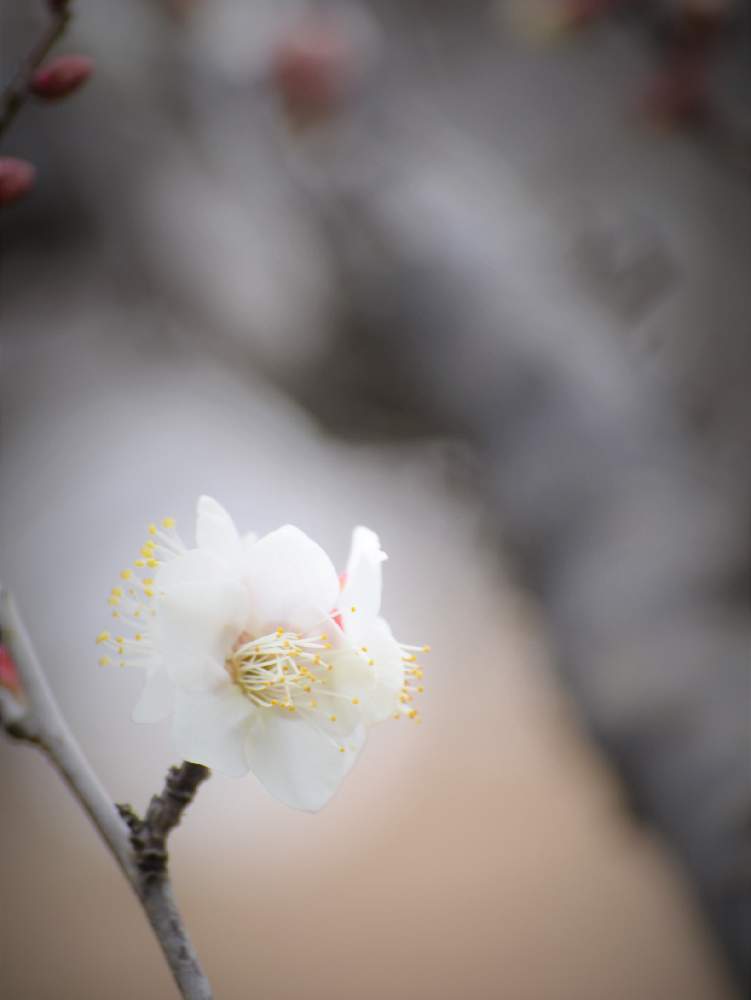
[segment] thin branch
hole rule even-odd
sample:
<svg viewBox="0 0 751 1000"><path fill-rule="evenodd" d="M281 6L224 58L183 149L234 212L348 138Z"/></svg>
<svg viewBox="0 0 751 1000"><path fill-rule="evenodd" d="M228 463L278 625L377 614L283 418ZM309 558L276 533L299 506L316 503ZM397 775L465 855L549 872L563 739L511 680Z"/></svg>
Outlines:
<svg viewBox="0 0 751 1000"><path fill-rule="evenodd" d="M5 691L0 699L0 724L11 736L38 746L61 775L73 795L91 819L141 903L157 938L184 1000L211 1000L212 994L176 905L168 877L166 843L169 832L177 825L184 809L192 799L199 784L208 777L208 769L187 763L170 770L163 794L152 799L145 820L140 820L129 807L116 807L97 776L63 717L44 675L21 617L10 594L0 588L0 625L2 640L15 664L21 684L22 696L17 699ZM139 826L139 836L135 835L134 824Z"/></svg>
<svg viewBox="0 0 751 1000"><path fill-rule="evenodd" d="M72 17L70 0L58 0L49 4L52 15L51 21L46 27L0 95L0 137L5 133L29 97L30 91L29 86L33 75L52 48L64 34Z"/></svg>
<svg viewBox="0 0 751 1000"><path fill-rule="evenodd" d="M115 807L66 723L54 698L34 652L30 638L10 593L4 589L0 595L0 623L3 639L17 668L27 705L25 715L16 722L17 737L34 742L44 751L82 807L96 826L126 877L133 881L136 871L126 829Z"/></svg>

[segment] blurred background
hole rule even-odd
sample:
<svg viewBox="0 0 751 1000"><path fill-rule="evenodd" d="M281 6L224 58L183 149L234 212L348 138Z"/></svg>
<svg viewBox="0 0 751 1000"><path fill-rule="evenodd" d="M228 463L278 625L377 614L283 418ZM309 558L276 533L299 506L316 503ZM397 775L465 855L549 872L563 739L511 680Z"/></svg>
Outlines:
<svg viewBox="0 0 751 1000"><path fill-rule="evenodd" d="M95 635L108 624L107 594L151 520L171 514L189 539L198 494L217 496L246 531L297 523L343 565L354 524L375 528L388 554L383 610L400 639L431 644L422 727L392 722L373 731L362 758L332 803L317 817L291 812L254 782L211 777L171 842L174 890L218 998L512 998L516 1000L731 1000L744 992L738 930L749 882L748 674L748 563L751 265L751 16L742 1L374 0L365 5L268 0L77 0L73 25L56 51L88 53L97 65L88 87L61 105L29 104L3 138L0 152L32 160L39 174L31 196L0 211L0 578L15 594L62 708L114 799L143 808L173 762L167 726L137 727L129 721L141 678L96 666ZM10 1000L174 995L172 981L129 890L42 756L4 739L0 744L0 993ZM46 24L45 5L0 2L0 66L6 78Z"/></svg>

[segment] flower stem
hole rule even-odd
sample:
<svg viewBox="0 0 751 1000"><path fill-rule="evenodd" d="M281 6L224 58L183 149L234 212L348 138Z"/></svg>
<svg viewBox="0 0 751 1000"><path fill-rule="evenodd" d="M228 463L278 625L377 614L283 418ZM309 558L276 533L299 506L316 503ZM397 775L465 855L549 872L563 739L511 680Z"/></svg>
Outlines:
<svg viewBox="0 0 751 1000"><path fill-rule="evenodd" d="M38 746L46 755L95 826L140 901L184 1000L211 1000L212 993L176 905L168 875L166 841L168 834L177 824L200 783L208 777L208 769L187 763L170 770L162 795L153 797L144 820L140 820L130 808L115 806L69 728L46 680L21 617L10 594L3 588L0 592L0 626L2 638L15 664L21 683L21 699L0 699L0 726L13 737Z"/></svg>

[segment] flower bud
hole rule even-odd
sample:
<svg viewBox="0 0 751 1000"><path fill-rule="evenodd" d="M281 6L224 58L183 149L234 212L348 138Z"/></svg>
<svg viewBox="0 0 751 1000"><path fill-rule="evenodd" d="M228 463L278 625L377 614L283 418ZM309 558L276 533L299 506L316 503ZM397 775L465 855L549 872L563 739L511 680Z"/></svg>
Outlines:
<svg viewBox="0 0 751 1000"><path fill-rule="evenodd" d="M28 88L37 96L46 100L56 100L67 96L83 85L90 76L93 70L93 60L85 56L79 55L67 55L55 59L38 69L33 75Z"/></svg>
<svg viewBox="0 0 751 1000"><path fill-rule="evenodd" d="M21 695L22 691L22 685L15 664L6 648L0 644L0 687L4 687L17 697Z"/></svg>
<svg viewBox="0 0 751 1000"><path fill-rule="evenodd" d="M336 27L323 24L307 24L299 27L281 42L273 56L272 79L288 113L295 118L307 120L325 117L337 108L345 94L352 70L352 54L345 40L338 34Z"/></svg>
<svg viewBox="0 0 751 1000"><path fill-rule="evenodd" d="M27 161L11 157L0 157L0 206L14 202L29 192L33 186L36 173L34 166Z"/></svg>

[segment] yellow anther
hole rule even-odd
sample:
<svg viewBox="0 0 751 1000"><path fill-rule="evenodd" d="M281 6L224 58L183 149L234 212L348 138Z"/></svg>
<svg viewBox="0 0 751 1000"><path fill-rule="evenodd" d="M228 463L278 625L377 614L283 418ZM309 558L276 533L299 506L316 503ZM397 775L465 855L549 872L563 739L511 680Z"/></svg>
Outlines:
<svg viewBox="0 0 751 1000"><path fill-rule="evenodd" d="M317 707L318 705L317 701L313 698L309 703L309 707L313 709Z"/></svg>
<svg viewBox="0 0 751 1000"><path fill-rule="evenodd" d="M363 646L362 645L361 650L363 653L367 653L368 652L368 648L367 646Z"/></svg>
<svg viewBox="0 0 751 1000"><path fill-rule="evenodd" d="M163 528L168 529L174 528L176 523L174 517L167 517L163 518L161 523Z"/></svg>
<svg viewBox="0 0 751 1000"><path fill-rule="evenodd" d="M281 637L282 636L284 631L282 627L280 626L276 628L276 632L277 636Z"/></svg>
<svg viewBox="0 0 751 1000"><path fill-rule="evenodd" d="M371 658L371 659L368 660L368 665L372 667L373 666L375 665L375 660Z"/></svg>
<svg viewBox="0 0 751 1000"><path fill-rule="evenodd" d="M145 595L149 597L153 597L154 596L154 592L153 588L149 587L144 587L144 591Z"/></svg>
<svg viewBox="0 0 751 1000"><path fill-rule="evenodd" d="M108 656L104 656L100 658L98 662L100 666L104 667L110 664L111 660Z"/></svg>
<svg viewBox="0 0 751 1000"><path fill-rule="evenodd" d="M117 647L117 652L120 656L124 655L124 647L120 646ZM124 666L124 662L119 665Z"/></svg>
<svg viewBox="0 0 751 1000"><path fill-rule="evenodd" d="M120 612L116 610L112 612L112 617L116 619L119 619L120 617Z"/></svg>
<svg viewBox="0 0 751 1000"><path fill-rule="evenodd" d="M115 595L111 595L108 599L108 605L115 607L120 604L120 598Z"/></svg>
<svg viewBox="0 0 751 1000"><path fill-rule="evenodd" d="M426 653L430 653L431 651L431 646L426 644L422 648L422 652Z"/></svg>
<svg viewBox="0 0 751 1000"><path fill-rule="evenodd" d="M123 589L118 586L112 588L111 592L112 596L120 598L123 596Z"/></svg>
<svg viewBox="0 0 751 1000"><path fill-rule="evenodd" d="M146 562L147 567L152 568L157 568L159 565L159 561L153 558L149 558Z"/></svg>
<svg viewBox="0 0 751 1000"><path fill-rule="evenodd" d="M416 709L412 709L407 713L409 718L412 719L416 719L418 714L418 713Z"/></svg>
<svg viewBox="0 0 751 1000"><path fill-rule="evenodd" d="M332 722L336 722L337 720L337 716L334 714L333 714L329 716L329 720Z"/></svg>
<svg viewBox="0 0 751 1000"><path fill-rule="evenodd" d="M327 670L327 672L331 672L335 669L334 668L333 664L327 664L326 668Z"/></svg>
<svg viewBox="0 0 751 1000"><path fill-rule="evenodd" d="M351 703L354 705L359 705L360 703L360 699L355 697L356 698L352 698Z"/></svg>
<svg viewBox="0 0 751 1000"><path fill-rule="evenodd" d="M104 630L99 633L96 638L96 643L100 644L109 640L110 639L110 635L109 631Z"/></svg>
<svg viewBox="0 0 751 1000"><path fill-rule="evenodd" d="M272 699L271 701L271 705L273 706L277 706L280 704L278 700L276 699Z"/></svg>
<svg viewBox="0 0 751 1000"><path fill-rule="evenodd" d="M140 633L136 633L134 636L134 640L137 641L142 641L142 634Z"/></svg>
<svg viewBox="0 0 751 1000"><path fill-rule="evenodd" d="M140 555L145 559L150 558L153 554L154 548L153 543L149 543L147 542L141 547L140 551Z"/></svg>
<svg viewBox="0 0 751 1000"><path fill-rule="evenodd" d="M153 585L154 581L154 577L150 577L146 578L143 578L141 582L143 586L149 586Z"/></svg>
<svg viewBox="0 0 751 1000"><path fill-rule="evenodd" d="M423 694L425 689L424 686L420 685L417 689L418 693Z"/></svg>
<svg viewBox="0 0 751 1000"><path fill-rule="evenodd" d="M341 753L345 753L346 751L346 747L342 746L339 747L339 752Z"/></svg>
<svg viewBox="0 0 751 1000"><path fill-rule="evenodd" d="M309 693L312 691L311 685L305 685L303 688L304 692Z"/></svg>
<svg viewBox="0 0 751 1000"><path fill-rule="evenodd" d="M152 523L150 523L148 527L148 531L150 535L155 536L157 533L158 529L156 524Z"/></svg>
<svg viewBox="0 0 751 1000"><path fill-rule="evenodd" d="M296 709L295 705L290 703L285 706L288 710L289 712L293 713L297 710Z"/></svg>
<svg viewBox="0 0 751 1000"><path fill-rule="evenodd" d="M146 564L144 559L138 559L134 561L134 566L138 568L143 568Z"/></svg>
<svg viewBox="0 0 751 1000"><path fill-rule="evenodd" d="M128 568L121 570L120 578L126 581L130 579L133 575L133 571Z"/></svg>
<svg viewBox="0 0 751 1000"><path fill-rule="evenodd" d="M351 613L356 613L357 609L356 606L352 605L350 609Z"/></svg>

